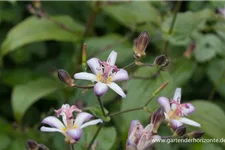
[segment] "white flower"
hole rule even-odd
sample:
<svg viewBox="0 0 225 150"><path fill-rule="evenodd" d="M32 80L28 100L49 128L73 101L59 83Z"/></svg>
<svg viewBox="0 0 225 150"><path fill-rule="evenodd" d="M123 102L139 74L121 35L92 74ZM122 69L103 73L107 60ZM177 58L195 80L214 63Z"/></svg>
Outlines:
<svg viewBox="0 0 225 150"><path fill-rule="evenodd" d="M104 122L100 119L98 119L87 122L85 122L89 120L93 117L91 114L84 112L78 113L78 114L75 120L71 115L71 110L74 110L75 107L65 107L68 105L63 105L62 108L57 111L56 110L56 114L58 111L60 116L61 115L63 119L63 122L62 122L57 118L54 116L49 116L44 119L43 119L42 123L50 126L52 127L48 127L42 126L40 130L43 132L58 132L62 133L65 137L65 141L72 144L76 143L81 137L82 135L82 129L88 126ZM65 113L65 112L69 112L70 113Z"/></svg>
<svg viewBox="0 0 225 150"><path fill-rule="evenodd" d="M193 126L200 127L200 124L196 122L185 117L183 117L189 115L195 111L195 107L190 103L188 103L180 104L181 96L181 88L177 88L174 95L173 100L172 99L170 103L169 100L169 99L165 97L159 97L158 100L159 104L164 108L165 119L169 122L174 129L175 129L184 124L192 125Z"/></svg>
<svg viewBox="0 0 225 150"><path fill-rule="evenodd" d="M117 54L115 51L112 51L109 56L107 60L108 61L101 61L97 58L92 58L87 61L87 63L90 68L94 74L85 72L77 73L74 76L75 79L78 79L89 80L93 82L97 82L94 87L94 91L97 96L101 96L105 94L107 92L108 88L109 87L117 93L124 98L126 97L125 93L123 91L115 82L116 81L128 80L129 78L127 71L123 69L118 69L115 65Z"/></svg>

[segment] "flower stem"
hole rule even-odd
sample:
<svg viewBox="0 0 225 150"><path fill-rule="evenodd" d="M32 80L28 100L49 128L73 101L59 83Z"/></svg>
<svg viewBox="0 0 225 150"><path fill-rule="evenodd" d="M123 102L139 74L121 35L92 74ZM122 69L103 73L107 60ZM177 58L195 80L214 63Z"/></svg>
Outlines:
<svg viewBox="0 0 225 150"><path fill-rule="evenodd" d="M123 69L127 69L133 66L134 64L135 66L135 61L132 62L124 67L123 68Z"/></svg>
<svg viewBox="0 0 225 150"><path fill-rule="evenodd" d="M93 86L95 85L85 86L74 85L73 87L84 89L87 89L95 87Z"/></svg>
<svg viewBox="0 0 225 150"><path fill-rule="evenodd" d="M103 124L101 124L98 128L90 143L88 146L87 150L90 150L92 145L94 142L100 131L103 126Z"/></svg>
<svg viewBox="0 0 225 150"><path fill-rule="evenodd" d="M136 107L138 108L134 108L125 110L118 112L116 112L108 115L111 116L109 117L114 116L128 112L139 110L142 110L144 108L142 107Z"/></svg>
<svg viewBox="0 0 225 150"><path fill-rule="evenodd" d="M70 150L74 150L74 144L70 144Z"/></svg>
<svg viewBox="0 0 225 150"><path fill-rule="evenodd" d="M100 96L97 96L99 104L101 108L103 115L106 116L102 102Z"/></svg>
<svg viewBox="0 0 225 150"><path fill-rule="evenodd" d="M178 11L179 11L182 3L182 1L177 1L177 3L174 12L175 10L172 22L169 30L168 34L171 34L173 30L175 23ZM168 50L169 41L167 40L165 41L164 50L167 54L168 56L169 54L169 48Z"/></svg>

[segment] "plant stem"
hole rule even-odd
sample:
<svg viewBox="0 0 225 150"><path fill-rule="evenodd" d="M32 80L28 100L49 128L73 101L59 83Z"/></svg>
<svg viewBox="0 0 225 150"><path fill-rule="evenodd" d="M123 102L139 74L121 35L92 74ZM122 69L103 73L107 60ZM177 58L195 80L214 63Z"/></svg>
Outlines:
<svg viewBox="0 0 225 150"><path fill-rule="evenodd" d="M127 69L133 66L134 64L135 66L135 61L132 62L124 67L123 68L123 69Z"/></svg>
<svg viewBox="0 0 225 150"><path fill-rule="evenodd" d="M74 144L70 144L70 150L74 150Z"/></svg>
<svg viewBox="0 0 225 150"><path fill-rule="evenodd" d="M118 112L116 112L108 115L111 116L109 117L114 116L128 112L139 110L142 110L144 108L142 107L136 107L138 108L134 108L125 110Z"/></svg>
<svg viewBox="0 0 225 150"><path fill-rule="evenodd" d="M101 100L100 96L97 96L99 104L101 108L103 115L106 116L104 109L104 107Z"/></svg>
<svg viewBox="0 0 225 150"><path fill-rule="evenodd" d="M73 87L84 89L87 89L95 87L93 86L95 85L85 86L74 85Z"/></svg>
<svg viewBox="0 0 225 150"><path fill-rule="evenodd" d="M178 11L179 11L182 3L182 1L177 1L176 7L175 7L173 19L169 30L168 34L172 34L176 19ZM169 55L169 53L170 53L168 48L169 42L167 39L165 42L164 48L164 52L168 53L166 54Z"/></svg>
<svg viewBox="0 0 225 150"><path fill-rule="evenodd" d="M89 145L88 146L87 150L90 150L92 145L94 142L100 131L104 124L101 124L98 128L96 132Z"/></svg>

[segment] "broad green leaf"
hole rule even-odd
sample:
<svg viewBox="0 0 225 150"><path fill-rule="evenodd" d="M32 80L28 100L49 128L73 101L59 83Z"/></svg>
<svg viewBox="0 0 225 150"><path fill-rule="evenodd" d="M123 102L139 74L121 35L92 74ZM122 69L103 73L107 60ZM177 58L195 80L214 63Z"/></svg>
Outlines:
<svg viewBox="0 0 225 150"><path fill-rule="evenodd" d="M172 77L167 73L169 72L161 72L159 76L158 75L156 79L147 80L143 80L137 79L132 78L132 80L128 81L126 86L127 88L127 96L126 98L122 100L122 105L120 110L124 110L139 107L144 105L150 98L153 92L161 85L167 81L168 81L168 83L167 87L156 96L148 106L149 111L153 111L156 109L160 107L161 106L157 103L157 99L160 95L161 96L171 97L173 95L174 91L174 86ZM146 125L149 119L150 115L150 114L142 110L137 110L139 111L135 111L126 113L113 117L113 119L115 119L116 124L122 133L125 137L127 136L127 132L129 128L130 124L132 120L140 120L144 126ZM157 69L148 67L140 67L135 74L135 75L145 77L149 77L156 73Z"/></svg>
<svg viewBox="0 0 225 150"><path fill-rule="evenodd" d="M125 3L126 2L116 5L110 5L102 7L103 11L114 18L119 22L127 27L131 29L136 29L137 25L140 24L152 23L153 24L159 24L161 19L159 14L156 9L152 7L150 3L145 1L139 2L131 1L133 2Z"/></svg>
<svg viewBox="0 0 225 150"><path fill-rule="evenodd" d="M89 111L95 116L98 118L102 119L104 121L109 122L110 121L110 117L103 116L105 115L103 114L101 109L99 105L97 105L95 106L87 107L83 110L88 111ZM108 113L108 109L107 111L104 107L104 111L107 115Z"/></svg>
<svg viewBox="0 0 225 150"><path fill-rule="evenodd" d="M114 127L103 127L100 131L94 143L94 144L98 144L96 145L96 149L109 150L110 150L113 145L114 147L114 144L116 140L116 131ZM89 126L91 127L84 128L83 131L82 137L80 141L75 145L75 149L79 150L82 149L82 150L86 149L85 146L85 145L87 146L89 144L92 139L98 128L97 126Z"/></svg>
<svg viewBox="0 0 225 150"><path fill-rule="evenodd" d="M90 38L85 41L87 45L87 54L88 58L95 56L102 60L107 60L108 56L112 50L116 51L118 54L116 64L120 64L124 62L129 62L130 59L133 58L133 54L132 45L128 42L126 38L120 36L115 34L110 34L105 36L99 37L94 37ZM99 44L100 43L102 44Z"/></svg>
<svg viewBox="0 0 225 150"><path fill-rule="evenodd" d="M170 41L172 45L186 45L190 43L191 39L192 38L190 38L193 31L194 31L208 19L213 17L214 13L210 10L208 9L204 9L204 10L197 12L192 12L178 13L177 16L173 30L172 34L170 35L168 35L173 18L173 15L172 15L165 20L162 25L162 30L164 34L164 37Z"/></svg>
<svg viewBox="0 0 225 150"><path fill-rule="evenodd" d="M175 82L177 86L181 86L187 83L191 77L194 72L194 70L196 67L196 65L194 61L187 59L183 57L181 57L177 59L173 59L171 67L171 71L170 71L172 76L175 80L173 81Z"/></svg>
<svg viewBox="0 0 225 150"><path fill-rule="evenodd" d="M220 54L224 52L223 44L218 37L212 34L208 34L206 35L202 35L200 39L198 39L196 45L197 45L195 51L194 50L194 55L197 61L202 62L208 61L209 60L213 58L218 52Z"/></svg>
<svg viewBox="0 0 225 150"><path fill-rule="evenodd" d="M6 135L2 134L0 136L0 142L1 140L0 145L0 149L3 150L7 148L11 143L11 139Z"/></svg>
<svg viewBox="0 0 225 150"><path fill-rule="evenodd" d="M50 40L63 41L70 42L74 42L79 39L80 36L84 29L83 26L74 21L73 19L67 16L57 16L52 18L54 19L54 20L60 23L64 24L73 31L73 33L65 30L51 21L44 18L39 19L36 17L30 17L24 20L20 23L11 29L7 35L6 39L3 42L1 46L1 56L3 56L12 51L20 47L30 43L43 41Z"/></svg>
<svg viewBox="0 0 225 150"><path fill-rule="evenodd" d="M55 81L51 79L44 78L40 78L40 79L33 81L31 81L27 83L22 85L18 85L13 88L12 97L12 106L15 117L19 122L29 107L39 99L47 95L56 91L59 87L58 82Z"/></svg>
<svg viewBox="0 0 225 150"><path fill-rule="evenodd" d="M210 62L207 70L207 74L209 78L212 82L214 85L216 89L220 94L221 96L225 97L225 70L224 65L225 67L225 61L221 59L217 59L215 60L214 60Z"/></svg>
<svg viewBox="0 0 225 150"><path fill-rule="evenodd" d="M204 100L196 100L198 101L194 101L193 104L195 106L196 110L191 116L190 114L190 118L200 123L201 125L201 130L205 132L208 135L213 138L224 138L225 132L225 114L223 110L218 106L210 102L208 102Z"/></svg>

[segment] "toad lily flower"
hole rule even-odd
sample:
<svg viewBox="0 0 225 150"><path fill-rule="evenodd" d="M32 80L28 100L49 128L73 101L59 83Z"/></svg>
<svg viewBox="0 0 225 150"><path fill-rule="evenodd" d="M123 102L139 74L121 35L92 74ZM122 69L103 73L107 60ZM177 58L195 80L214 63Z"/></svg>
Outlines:
<svg viewBox="0 0 225 150"><path fill-rule="evenodd" d="M143 150L149 147L153 144L161 139L161 137L157 135L152 135L153 125L154 124L150 124L148 125L144 128L138 120L132 120L129 131L128 136L126 147L126 150Z"/></svg>
<svg viewBox="0 0 225 150"><path fill-rule="evenodd" d="M191 114L195 111L195 107L190 103L188 103L180 104L181 96L181 88L177 88L175 91L175 93L173 98L169 103L169 99L165 97L159 97L158 100L159 104L164 108L164 113L166 121L168 121L173 129L175 129L179 127L184 124L192 125L193 126L200 127L200 124L196 122L185 117L183 117Z"/></svg>
<svg viewBox="0 0 225 150"><path fill-rule="evenodd" d="M123 69L118 69L115 65L117 54L115 51L112 51L109 56L107 60L108 61L101 61L97 58L92 58L87 61L87 63L90 68L94 74L85 72L77 73L74 76L74 78L77 79L89 80L93 82L97 82L94 87L94 91L97 96L101 96L105 94L107 92L108 88L109 87L117 93L124 98L126 97L125 93L123 91L115 82L116 81L128 80L129 78L127 71Z"/></svg>
<svg viewBox="0 0 225 150"><path fill-rule="evenodd" d="M64 104L59 110L56 110L57 117L58 116L62 116L62 118L63 122L62 122L57 118L54 116L49 116L43 119L42 123L50 126L52 127L48 127L42 126L40 130L43 132L58 132L62 133L65 137L65 141L71 144L73 144L80 140L80 139L82 135L82 129L88 126L104 122L100 119L98 119L87 122L85 122L89 120L93 117L91 114L84 112L79 112L75 120L72 115L73 110L74 111L80 111L78 110L80 109L76 110L77 109L75 105L70 107L68 104Z"/></svg>

